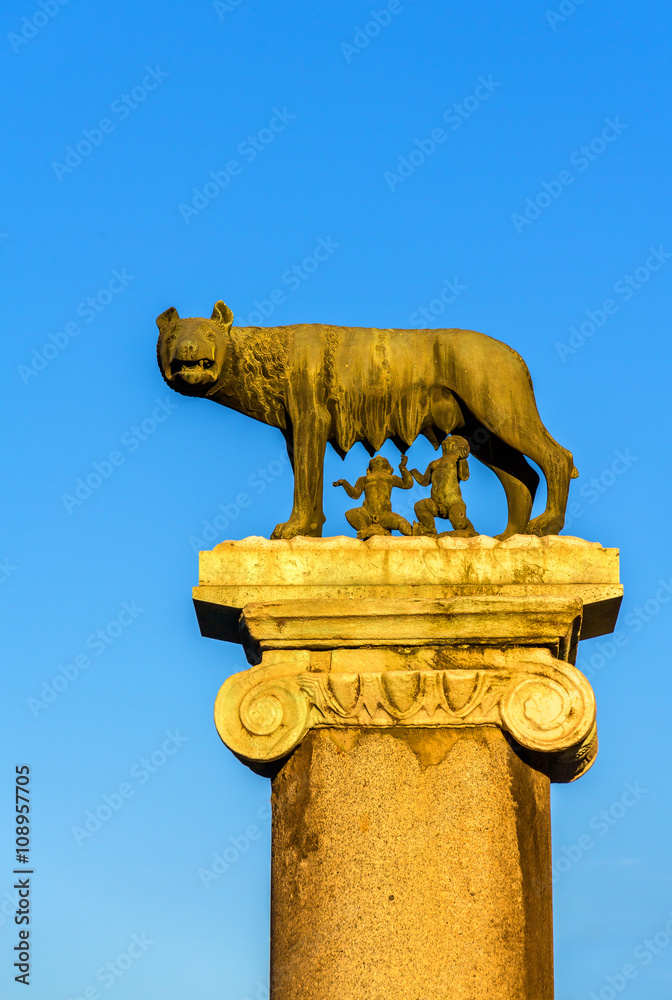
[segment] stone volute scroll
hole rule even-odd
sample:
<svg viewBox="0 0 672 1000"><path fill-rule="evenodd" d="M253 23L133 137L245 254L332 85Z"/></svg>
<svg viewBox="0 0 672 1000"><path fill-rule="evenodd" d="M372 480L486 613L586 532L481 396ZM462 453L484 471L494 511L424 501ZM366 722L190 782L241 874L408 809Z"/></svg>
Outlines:
<svg viewBox="0 0 672 1000"><path fill-rule="evenodd" d="M234 675L223 685L215 704L215 720L220 737L235 754L249 763L279 761L296 748L310 728L455 727L495 725L509 734L521 749L549 755L541 764L553 781L569 781L581 775L593 762L597 749L595 701L589 684L577 669L550 656L502 656L497 665L485 665L481 657L432 656L429 664L421 654L402 665L399 656L370 657L378 669L372 669L367 656L335 657L337 669L317 670L299 656L268 653L264 666Z"/></svg>

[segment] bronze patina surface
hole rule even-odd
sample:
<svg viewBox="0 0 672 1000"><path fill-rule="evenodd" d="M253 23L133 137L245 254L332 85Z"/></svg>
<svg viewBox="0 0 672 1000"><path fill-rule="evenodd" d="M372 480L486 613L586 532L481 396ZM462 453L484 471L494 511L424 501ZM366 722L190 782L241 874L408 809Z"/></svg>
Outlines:
<svg viewBox="0 0 672 1000"><path fill-rule="evenodd" d="M468 462L469 446L466 440L457 434L442 441L442 454L440 458L430 463L423 475L416 469L411 470L411 474L421 487L431 485L431 498L418 501L414 508L418 521L414 526L414 534L428 535L432 536L437 535L435 518L448 519L454 530L447 535L470 537L477 533L466 515L466 506L461 493L460 482L468 480L469 476Z"/></svg>
<svg viewBox="0 0 672 1000"><path fill-rule="evenodd" d="M413 531L411 525L400 515L393 512L391 502L392 488L409 489L413 487L413 480L406 467L408 458L404 454L399 467L402 476L395 476L388 460L382 456L375 456L369 463L366 475L358 478L354 487L342 478L333 483L333 487L342 486L351 499L359 499L363 491L365 499L361 507L348 510L345 515L348 522L356 531L358 539L365 539L378 535L390 535L393 529L399 530L403 535L411 535Z"/></svg>
<svg viewBox="0 0 672 1000"><path fill-rule="evenodd" d="M404 452L421 433L436 447L456 429L466 439L472 454L495 472L504 487L508 503L508 523L500 538L522 533L541 535L556 534L563 528L570 479L577 475L571 454L551 437L540 419L527 366L511 347L486 335L468 330L386 330L307 324L270 328L234 327L232 311L219 300L210 318L180 318L173 306L159 316L158 361L169 387L185 395L206 397L283 431L295 476L294 503L290 518L276 527L272 537L321 536L324 517L322 506L324 453L328 442L343 456L359 440L373 455L389 438ZM540 466L547 480L548 500L545 512L529 520L539 477L526 459Z"/></svg>

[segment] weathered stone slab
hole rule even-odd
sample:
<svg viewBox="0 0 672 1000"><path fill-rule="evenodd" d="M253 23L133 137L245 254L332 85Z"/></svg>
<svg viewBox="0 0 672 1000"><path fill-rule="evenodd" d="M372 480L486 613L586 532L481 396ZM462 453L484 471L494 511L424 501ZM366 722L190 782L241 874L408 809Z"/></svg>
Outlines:
<svg viewBox="0 0 672 1000"><path fill-rule="evenodd" d="M461 645L465 643L494 646L541 646L568 651L576 644L582 612L582 602L579 598L549 596L542 604L535 595L517 597L497 596L463 596L446 599L375 600L335 598L331 600L292 600L247 604L243 610L242 633L254 654L267 649L330 649L336 647L380 646Z"/></svg>
<svg viewBox="0 0 672 1000"><path fill-rule="evenodd" d="M444 600L456 597L527 597L538 595L581 601L582 609L580 639L612 632L622 597L617 550L572 537L516 535L503 542L482 535L474 538L376 537L364 541L342 536L324 539L299 537L289 540L268 540L256 537L221 543L211 551L200 552L200 585L194 589L194 602L203 635L240 643L239 618L245 605L289 601L335 601Z"/></svg>
<svg viewBox="0 0 672 1000"><path fill-rule="evenodd" d="M348 586L382 585L407 586L441 584L470 585L523 584L567 585L576 584L618 584L618 549L604 549L600 544L572 537L516 535L503 542L480 534L472 538L391 537L379 536L363 541L345 536L275 540L252 537L237 541L224 541L210 551L200 552L200 586L270 586L277 585L308 586L342 584Z"/></svg>

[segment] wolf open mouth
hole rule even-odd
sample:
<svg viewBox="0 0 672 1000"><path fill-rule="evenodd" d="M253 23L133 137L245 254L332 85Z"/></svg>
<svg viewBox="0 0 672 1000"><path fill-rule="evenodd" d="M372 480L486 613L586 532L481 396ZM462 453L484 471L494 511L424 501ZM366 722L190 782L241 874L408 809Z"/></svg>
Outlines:
<svg viewBox="0 0 672 1000"><path fill-rule="evenodd" d="M171 363L171 373L173 376L177 374L183 377L186 375L200 375L208 371L215 365L214 359L204 358L199 359L182 360L174 359Z"/></svg>
<svg viewBox="0 0 672 1000"><path fill-rule="evenodd" d="M175 359L171 362L171 380L177 376L184 381L190 384L202 382L209 382L215 380L217 376L217 372L215 368L215 360L206 358L183 360Z"/></svg>

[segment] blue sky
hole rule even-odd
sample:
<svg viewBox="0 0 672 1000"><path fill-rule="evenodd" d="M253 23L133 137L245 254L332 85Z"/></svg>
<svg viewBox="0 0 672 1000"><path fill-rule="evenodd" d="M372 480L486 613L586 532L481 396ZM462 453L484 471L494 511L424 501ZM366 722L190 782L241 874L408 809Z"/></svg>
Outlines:
<svg viewBox="0 0 672 1000"><path fill-rule="evenodd" d="M669 1000L672 988L670 824L669 738L670 542L668 446L672 251L669 204L670 7L601 0L463 4L401 0L398 4L175 0L169 3L9 0L0 16L0 67L4 130L0 260L4 274L5 360L0 596L3 617L0 926L2 995L24 995L12 978L12 789L15 763L31 764L34 807L33 1000L108 996L113 1000L245 1000L262 995L268 971L269 784L240 765L220 743L210 714L223 679L245 665L240 649L200 637L189 595L197 579L197 548L227 536L267 535L289 512L292 486L278 432L215 406L169 393L154 363L155 317L172 304L185 316L208 315L222 297L242 326L260 309L268 325L306 321L381 327L441 326L477 329L510 343L528 361L544 423L573 454L581 475L571 488L569 533L621 548L625 589L617 646L609 637L586 642L579 658L597 694L601 747L594 770L574 785L553 788L557 1000L607 999L628 964L627 998ZM473 463L464 498L477 529L496 534L505 524L504 496L495 478ZM345 460L327 455L326 480L360 475L366 456L358 445ZM325 534L347 533L345 494L328 488ZM207 888L197 874L225 849L233 863ZM105 803L110 816L88 836L76 832ZM434 454L423 440L409 454L419 467ZM321 240L331 248L325 261L304 266Z"/></svg>

